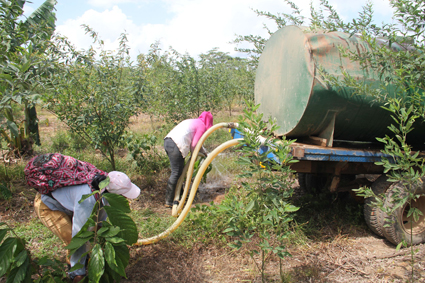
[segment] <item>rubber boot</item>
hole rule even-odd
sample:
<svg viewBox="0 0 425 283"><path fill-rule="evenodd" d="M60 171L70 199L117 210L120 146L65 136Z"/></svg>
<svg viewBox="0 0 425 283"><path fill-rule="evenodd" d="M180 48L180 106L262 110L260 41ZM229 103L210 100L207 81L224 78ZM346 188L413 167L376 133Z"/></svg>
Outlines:
<svg viewBox="0 0 425 283"><path fill-rule="evenodd" d="M165 196L165 206L167 207L171 207L173 206L174 196L174 187L171 183L167 182L167 184Z"/></svg>

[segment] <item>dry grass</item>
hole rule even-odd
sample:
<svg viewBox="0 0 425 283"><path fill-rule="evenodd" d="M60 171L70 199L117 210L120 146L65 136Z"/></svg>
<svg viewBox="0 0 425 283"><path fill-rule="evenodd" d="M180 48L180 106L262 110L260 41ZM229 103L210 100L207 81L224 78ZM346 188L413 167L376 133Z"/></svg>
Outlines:
<svg viewBox="0 0 425 283"><path fill-rule="evenodd" d="M268 282L405 282L409 280L410 264L409 248L398 251L384 239L376 237L368 230L350 229L339 227L337 223L330 223L320 232L320 237L307 239L301 244L287 246L292 256L283 260L283 279L279 278L279 259L271 255L267 264L266 273ZM189 250L166 239L154 245L131 248L131 257L127 272L128 278L124 282L262 282L256 266L247 254L249 246L237 252L225 247L197 245ZM131 203L132 210L150 209L156 213L167 215L170 211L163 208L164 188L169 172L167 168L153 176L132 176L133 181L142 189L141 197ZM0 221L7 221L24 223L36 221L31 204L34 196L30 189L21 184L16 184L17 189L11 201L0 201ZM46 142L59 131L64 130L64 125L56 121L55 117L48 113L40 111L40 126L42 141ZM130 129L136 132L150 131L161 126L161 121L150 122L149 117L141 115L132 119ZM415 257L415 282L425 282L425 245L418 245ZM215 122L228 121L236 121L235 117L228 117L226 112L216 115ZM35 241L33 247L39 249L42 243ZM232 181L225 185L231 186ZM258 264L260 259L256 258Z"/></svg>

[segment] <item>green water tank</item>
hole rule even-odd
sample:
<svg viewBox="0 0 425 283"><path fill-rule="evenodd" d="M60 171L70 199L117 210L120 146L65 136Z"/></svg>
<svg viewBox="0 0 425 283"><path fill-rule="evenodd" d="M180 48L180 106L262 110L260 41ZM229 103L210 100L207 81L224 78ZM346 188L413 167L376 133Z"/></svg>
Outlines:
<svg viewBox="0 0 425 283"><path fill-rule="evenodd" d="M388 111L381 108L382 104L376 102L370 95L354 95L352 89L348 88L333 89L326 84L318 71L319 65L327 73L342 78L342 67L358 80L364 81L373 87L379 87L378 76L369 70L363 70L358 63L353 62L348 58L342 57L338 49L340 45L353 51L360 52L368 50L368 45L355 36L339 32L321 33L309 33L303 28L295 26L287 26L274 33L268 41L260 58L255 80L255 99L257 104L261 104L259 110L266 118L270 116L275 119L280 128L275 134L284 135L290 138L311 137L327 138L328 146L332 146L333 140L365 141L376 141L376 137L382 137L389 132L387 127L392 121Z"/></svg>

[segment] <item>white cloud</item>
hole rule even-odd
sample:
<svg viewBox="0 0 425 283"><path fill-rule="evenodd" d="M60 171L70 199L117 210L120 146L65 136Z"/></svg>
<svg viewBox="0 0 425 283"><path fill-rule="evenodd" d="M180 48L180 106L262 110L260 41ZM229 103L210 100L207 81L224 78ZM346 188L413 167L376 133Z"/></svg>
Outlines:
<svg viewBox="0 0 425 283"><path fill-rule="evenodd" d="M99 33L100 38L104 40L106 49L113 49L117 47L117 39L121 33L125 32L125 29L133 29L134 25L120 9L116 5L112 9L108 9L102 12L98 12L92 9L88 10L80 17L76 19L72 19L68 20L62 25L57 26L57 32L68 37L77 47L86 48L90 45L92 41L89 35L85 35L85 32L81 25L85 24L92 28L95 31Z"/></svg>
<svg viewBox="0 0 425 283"><path fill-rule="evenodd" d="M266 32L263 28L264 22L274 29L273 22L263 17L257 17L251 8L274 13L291 13L291 9L283 1L265 0L260 1L255 0L163 0L166 4L167 12L174 17L161 24L136 24L116 5L102 11L88 10L79 18L66 21L63 25L57 27L58 32L66 36L79 47L87 48L91 41L80 26L83 23L88 25L100 34L108 49L117 49L119 35L124 31L128 33L129 43L132 49L132 56L148 52L150 45L159 39L164 50L171 46L181 53L188 52L193 56L206 52L215 47L219 47L220 50L235 55L234 46L228 43L235 39L235 34L244 35L254 34L266 36ZM349 20L361 10L362 3L351 1L349 5L345 0L329 0L337 11L344 14L344 20ZM380 10L377 14L385 16L392 13L388 5L384 5L386 0L373 0L375 4L375 10ZM89 0L92 5L109 5L132 1L133 0ZM309 17L309 10L310 0L299 0L296 4L303 12L303 16ZM315 0L315 6L318 7L318 0ZM349 12L356 12L350 17Z"/></svg>
<svg viewBox="0 0 425 283"><path fill-rule="evenodd" d="M133 3L144 2L144 0L104 0L89 0L88 3L89 4L95 7L108 8L112 7L115 5L126 3Z"/></svg>

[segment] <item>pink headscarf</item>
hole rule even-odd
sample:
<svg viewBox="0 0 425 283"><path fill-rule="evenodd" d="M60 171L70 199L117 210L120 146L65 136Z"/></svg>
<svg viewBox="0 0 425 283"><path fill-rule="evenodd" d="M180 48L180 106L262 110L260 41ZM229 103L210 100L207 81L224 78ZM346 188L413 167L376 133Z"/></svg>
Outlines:
<svg viewBox="0 0 425 283"><path fill-rule="evenodd" d="M198 118L199 119L205 124L207 131L213 124L213 118L212 114L208 111L204 111Z"/></svg>

